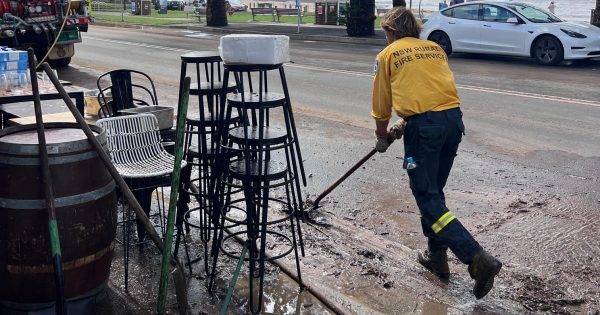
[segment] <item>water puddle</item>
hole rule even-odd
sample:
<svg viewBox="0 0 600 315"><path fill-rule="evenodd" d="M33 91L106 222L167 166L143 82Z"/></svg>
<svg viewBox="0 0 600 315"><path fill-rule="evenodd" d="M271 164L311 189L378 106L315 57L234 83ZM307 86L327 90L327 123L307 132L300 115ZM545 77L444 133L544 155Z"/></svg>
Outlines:
<svg viewBox="0 0 600 315"><path fill-rule="evenodd" d="M264 289L261 310L261 314L334 314L320 301L308 291L299 289L298 283L276 268L270 265L269 273L265 275ZM215 287L212 294L207 292L206 280L192 279L189 286L189 298L194 314L218 314L223 305L229 284L230 273L219 275L215 283ZM249 314L249 291L247 266L245 264L234 290L234 295L227 309L227 314ZM256 288L254 302L255 304L258 290Z"/></svg>

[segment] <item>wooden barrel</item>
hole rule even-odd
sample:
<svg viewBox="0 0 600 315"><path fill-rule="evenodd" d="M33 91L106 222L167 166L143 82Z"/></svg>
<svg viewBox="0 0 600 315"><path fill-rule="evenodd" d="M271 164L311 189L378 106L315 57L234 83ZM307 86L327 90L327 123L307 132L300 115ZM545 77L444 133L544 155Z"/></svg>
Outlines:
<svg viewBox="0 0 600 315"><path fill-rule="evenodd" d="M116 204L115 183L82 131L76 124L64 123L47 123L45 127L50 170L53 183L65 281L65 294L68 299L86 296L103 288L108 280L113 253L116 230ZM0 130L0 304L28 304L53 302L56 298L48 228L48 216L46 208L35 125L26 125ZM105 146L106 139L101 127L91 126L98 140Z"/></svg>

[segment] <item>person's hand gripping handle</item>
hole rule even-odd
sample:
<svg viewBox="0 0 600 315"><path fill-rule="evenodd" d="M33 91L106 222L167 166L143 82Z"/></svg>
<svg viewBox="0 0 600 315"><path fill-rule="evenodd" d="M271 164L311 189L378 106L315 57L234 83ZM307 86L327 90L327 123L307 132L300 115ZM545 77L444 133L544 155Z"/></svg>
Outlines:
<svg viewBox="0 0 600 315"><path fill-rule="evenodd" d="M376 134L377 141L375 147L376 151L381 153L385 152L388 148L394 141L399 139L403 136L404 130L406 126L406 121L400 119L394 123L388 131L386 136L383 137Z"/></svg>

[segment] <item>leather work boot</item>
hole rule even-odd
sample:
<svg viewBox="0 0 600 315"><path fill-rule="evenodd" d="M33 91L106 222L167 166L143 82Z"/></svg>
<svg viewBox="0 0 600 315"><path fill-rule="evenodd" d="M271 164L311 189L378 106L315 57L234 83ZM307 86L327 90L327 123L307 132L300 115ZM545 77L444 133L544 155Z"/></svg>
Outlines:
<svg viewBox="0 0 600 315"><path fill-rule="evenodd" d="M475 284L473 289L473 293L477 299L481 299L492 289L494 282L494 278L499 272L502 266L502 263L482 249L474 257L472 262L467 268L472 279L475 279Z"/></svg>
<svg viewBox="0 0 600 315"><path fill-rule="evenodd" d="M446 251L437 251L433 252L427 249L418 253L418 262L427 269L434 274L440 278L444 279L448 279L450 274L449 269L447 255Z"/></svg>

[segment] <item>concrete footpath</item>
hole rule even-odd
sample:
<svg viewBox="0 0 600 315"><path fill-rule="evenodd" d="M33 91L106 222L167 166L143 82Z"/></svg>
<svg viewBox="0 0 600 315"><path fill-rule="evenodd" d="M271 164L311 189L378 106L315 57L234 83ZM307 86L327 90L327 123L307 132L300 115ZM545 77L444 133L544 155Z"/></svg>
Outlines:
<svg viewBox="0 0 600 315"><path fill-rule="evenodd" d="M361 44L386 44L385 33L380 29L375 29L375 33L373 36L361 37L351 37L347 35L346 26L338 26L307 24L302 24L299 29L297 24L285 23L266 23L262 22L250 23L229 23L229 25L222 27L214 27L208 26L204 23L173 24L171 25L147 25L131 23L127 23L96 21L94 25L139 28L171 28L210 33L215 34L260 34L287 35L292 39L299 40L322 41Z"/></svg>

